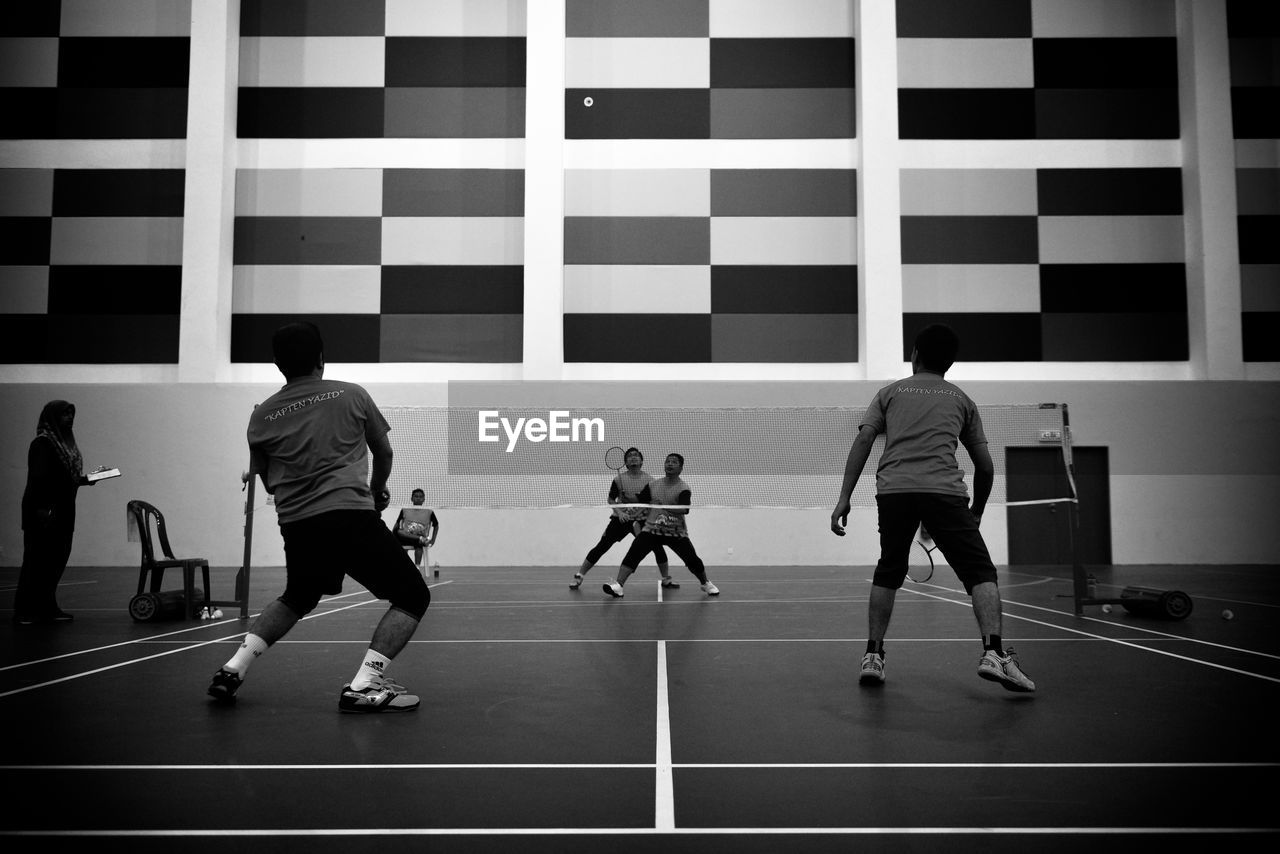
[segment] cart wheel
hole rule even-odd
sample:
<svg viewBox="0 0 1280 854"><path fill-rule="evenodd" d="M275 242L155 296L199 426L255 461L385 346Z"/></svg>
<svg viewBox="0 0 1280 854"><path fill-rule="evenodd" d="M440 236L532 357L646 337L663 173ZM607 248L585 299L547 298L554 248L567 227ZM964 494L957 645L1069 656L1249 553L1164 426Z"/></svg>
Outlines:
<svg viewBox="0 0 1280 854"><path fill-rule="evenodd" d="M145 622L153 620L160 610L160 604L158 596L149 592L134 595L129 604L129 612L134 621Z"/></svg>
<svg viewBox="0 0 1280 854"><path fill-rule="evenodd" d="M1193 609L1193 603L1190 597L1183 592L1174 590L1164 593L1160 598L1159 604L1166 618L1172 620L1181 620L1190 615Z"/></svg>

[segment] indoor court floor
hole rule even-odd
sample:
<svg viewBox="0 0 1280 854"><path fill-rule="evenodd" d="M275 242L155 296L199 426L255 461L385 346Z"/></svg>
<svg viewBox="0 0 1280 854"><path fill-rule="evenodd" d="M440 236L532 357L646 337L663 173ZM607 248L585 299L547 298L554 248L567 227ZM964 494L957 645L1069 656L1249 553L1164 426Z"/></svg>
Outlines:
<svg viewBox="0 0 1280 854"><path fill-rule="evenodd" d="M9 621L18 569L0 569L3 850L357 852L361 851L570 852L1091 851L1224 842L1236 850L1275 850L1280 818L1272 804L1280 782L1280 567L1095 567L1103 596L1132 584L1184 590L1195 605L1186 621L1168 622L1092 607L1074 615L1066 567L1001 569L1006 639L1040 690L1017 695L976 677L981 649L968 599L945 566L929 584L904 586L888 636L885 686L860 688L869 567L711 567L723 595L711 600L676 561L677 590L660 590L652 563L644 563L618 601L600 591L613 568L606 558L577 593L568 589L572 568L445 568L432 581L433 603L420 629L389 674L423 698L418 712L364 716L338 713L337 694L354 673L383 606L350 581L253 666L234 706L217 705L204 694L210 675L229 657L247 626L227 607L224 620L134 623L126 610L138 578L134 568L71 568L58 594L74 623L20 627ZM283 569L265 567L251 577L251 615L283 588ZM226 597L234 570L214 570L214 594Z"/></svg>

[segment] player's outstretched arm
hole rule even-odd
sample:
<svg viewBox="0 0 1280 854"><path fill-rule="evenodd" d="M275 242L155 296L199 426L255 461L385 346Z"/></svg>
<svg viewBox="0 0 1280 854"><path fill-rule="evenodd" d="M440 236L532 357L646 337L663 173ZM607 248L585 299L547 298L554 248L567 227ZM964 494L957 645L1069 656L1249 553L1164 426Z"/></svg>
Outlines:
<svg viewBox="0 0 1280 854"><path fill-rule="evenodd" d="M877 434L876 429L864 425L853 442L846 460L841 490L836 505L831 514L831 531L841 537L845 534L852 492L858 481L869 457Z"/></svg>
<svg viewBox="0 0 1280 854"><path fill-rule="evenodd" d="M367 439L372 458L372 469L370 483L370 488L374 496L375 508L380 512L390 505L390 495L385 488L391 472L394 454L387 432L375 438Z"/></svg>
<svg viewBox="0 0 1280 854"><path fill-rule="evenodd" d="M971 511L980 521L994 484L994 464L989 452L987 444L983 443L970 446L965 446L975 467Z"/></svg>
<svg viewBox="0 0 1280 854"><path fill-rule="evenodd" d="M262 483L265 490L270 494L274 494L274 487L267 482L268 461L265 455L261 451L250 448L250 468L248 472L243 475L242 480L247 481L256 475L260 477Z"/></svg>

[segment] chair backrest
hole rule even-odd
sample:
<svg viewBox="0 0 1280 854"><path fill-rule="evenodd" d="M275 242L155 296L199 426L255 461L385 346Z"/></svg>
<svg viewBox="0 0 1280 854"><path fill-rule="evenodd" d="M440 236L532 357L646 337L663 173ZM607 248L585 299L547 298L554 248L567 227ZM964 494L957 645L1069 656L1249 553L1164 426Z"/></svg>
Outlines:
<svg viewBox="0 0 1280 854"><path fill-rule="evenodd" d="M155 562L156 558L152 540L151 529L153 520L164 558L171 560L174 558L167 536L167 532L163 515L156 507L147 502L135 499L129 501L127 506L135 521L142 547L142 562L144 566Z"/></svg>

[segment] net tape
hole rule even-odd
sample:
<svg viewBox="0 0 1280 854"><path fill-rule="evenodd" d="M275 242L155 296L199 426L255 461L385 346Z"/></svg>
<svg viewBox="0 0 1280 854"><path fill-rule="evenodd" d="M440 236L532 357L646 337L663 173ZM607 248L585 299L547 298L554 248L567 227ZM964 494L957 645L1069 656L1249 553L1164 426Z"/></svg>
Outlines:
<svg viewBox="0 0 1280 854"><path fill-rule="evenodd" d="M645 454L645 472L661 478L665 456L673 451L685 456L684 480L690 484L694 507L830 509L838 496L847 453L866 409L862 407L796 407L620 407L554 410L512 407L490 410L475 407L384 407L395 457L389 485L393 503L406 503L413 488L423 488L432 508L511 508L604 507L613 473L605 466L604 455L610 446L637 447ZM1058 447L1068 454L1062 404L1002 404L979 407L996 473L991 504L1057 503L1075 496L1037 496L1026 501L1006 502L1005 448L1016 446ZM879 438L851 498L852 506L874 506L875 477L884 437ZM971 490L974 469L962 447L955 454Z"/></svg>

